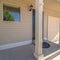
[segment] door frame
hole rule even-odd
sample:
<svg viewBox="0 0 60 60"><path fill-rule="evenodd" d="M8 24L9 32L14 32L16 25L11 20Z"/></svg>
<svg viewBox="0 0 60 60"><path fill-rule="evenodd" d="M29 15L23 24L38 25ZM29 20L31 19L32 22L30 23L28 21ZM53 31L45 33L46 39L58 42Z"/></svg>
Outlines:
<svg viewBox="0 0 60 60"><path fill-rule="evenodd" d="M35 40L35 9L33 9L32 12L32 41Z"/></svg>

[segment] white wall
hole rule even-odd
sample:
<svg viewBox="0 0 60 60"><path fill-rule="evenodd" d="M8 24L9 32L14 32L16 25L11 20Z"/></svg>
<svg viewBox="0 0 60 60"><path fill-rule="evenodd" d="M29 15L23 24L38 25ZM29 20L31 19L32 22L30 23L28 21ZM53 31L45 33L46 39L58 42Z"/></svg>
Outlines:
<svg viewBox="0 0 60 60"><path fill-rule="evenodd" d="M58 17L48 16L48 40L53 41L59 40L59 18Z"/></svg>

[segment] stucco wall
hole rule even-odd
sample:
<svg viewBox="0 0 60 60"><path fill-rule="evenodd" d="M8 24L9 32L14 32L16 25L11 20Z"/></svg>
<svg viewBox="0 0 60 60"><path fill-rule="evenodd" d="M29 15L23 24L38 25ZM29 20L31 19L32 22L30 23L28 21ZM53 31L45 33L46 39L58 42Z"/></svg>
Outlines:
<svg viewBox="0 0 60 60"><path fill-rule="evenodd" d="M28 9L28 6L26 1L20 0L0 0L0 45L8 44L13 43L24 41L33 39L32 38L32 17L31 13ZM8 4L16 7L20 7L21 21L19 22L9 22L3 21L3 3L7 4L8 6Z"/></svg>
<svg viewBox="0 0 60 60"><path fill-rule="evenodd" d="M56 41L59 40L59 26L60 16L59 12L56 12L50 9L46 8L44 8L45 15L43 16L45 16L44 19L44 37L46 38L47 36L48 40L52 41Z"/></svg>
<svg viewBox="0 0 60 60"><path fill-rule="evenodd" d="M48 40L53 41L55 41L59 39L59 18L51 16L48 16Z"/></svg>
<svg viewBox="0 0 60 60"><path fill-rule="evenodd" d="M0 0L0 45L14 43L24 41L33 39L32 38L32 12L30 12L28 7L30 7L28 6L32 3L30 1L30 4L29 4L27 0L22 1L24 0L16 0L18 1L14 0L15 1L11 0ZM59 22L58 23L58 18L54 18L56 17L60 17L60 14L57 12L53 11L49 9L44 8L44 14L45 12L44 17L44 37L47 38L48 36L48 40L52 40L54 37L55 35L56 37L56 33L57 34L59 30L58 26ZM21 13L20 12L21 16L21 21L19 22L7 22L3 21L3 3L9 5L16 7L20 7L20 11ZM52 18L50 17L49 19L47 19L48 17L49 16L56 16ZM47 27L47 20L48 20L50 21L48 21L49 25ZM53 28L54 26L54 30Z"/></svg>

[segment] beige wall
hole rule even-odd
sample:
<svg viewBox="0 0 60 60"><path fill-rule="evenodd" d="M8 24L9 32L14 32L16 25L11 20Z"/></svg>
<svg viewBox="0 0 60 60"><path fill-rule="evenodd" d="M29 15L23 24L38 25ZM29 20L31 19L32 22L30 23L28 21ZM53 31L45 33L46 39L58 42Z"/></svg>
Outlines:
<svg viewBox="0 0 60 60"><path fill-rule="evenodd" d="M56 41L56 40L59 40L59 20L60 20L60 14L59 13L47 8L44 8L45 15L44 15L44 37L46 38L47 37L49 41L50 40L50 41ZM48 24L47 24L48 23ZM48 36L48 37L47 36Z"/></svg>
<svg viewBox="0 0 60 60"><path fill-rule="evenodd" d="M48 17L48 40L53 41L59 40L59 26L60 14L60 9L59 5L56 1L52 0L44 0L44 11L47 15ZM45 16L45 22L44 26L45 25L44 29L45 27L45 31L47 31L46 29L46 25L45 24L46 24L46 20L47 20ZM47 34L47 32L43 32L45 33L45 37Z"/></svg>
<svg viewBox="0 0 60 60"><path fill-rule="evenodd" d="M15 1L11 0L0 0L0 45L6 44L19 42L29 40L33 39L32 38L32 12L29 11L29 8L28 8L31 3L31 2L27 2L29 1L27 0L22 1L24 0L16 0L18 1L14 0ZM50 40L54 39L54 38L58 32L59 31L58 26L58 18L54 18L56 17L60 17L60 14L57 12L51 10L47 8L44 8L44 14L45 12L44 17L44 37L49 39ZM21 21L19 22L7 22L3 21L3 3L5 3L5 4L17 7L20 7L21 15ZM47 17L49 16L56 16L52 18L51 17L48 19ZM49 24L47 27L47 20L49 20L48 22ZM34 5L36 4L32 2L33 3ZM56 25L56 27L55 27L54 26ZM54 29L53 30L53 26L54 28ZM35 8L35 6L33 7ZM54 25L52 24L56 24ZM53 32L53 36L52 34Z"/></svg>
<svg viewBox="0 0 60 60"><path fill-rule="evenodd" d="M48 16L48 40L53 41L55 41L59 39L59 18L51 16Z"/></svg>
<svg viewBox="0 0 60 60"><path fill-rule="evenodd" d="M32 17L31 13L28 9L28 5L27 4L28 2L22 0L18 1L20 0L0 0L0 45L14 43L24 41L33 39L32 38ZM21 16L21 21L19 22L9 22L3 21L3 4L2 6L3 3L7 4L8 6L8 4L16 7L20 7L20 11L21 13L20 12Z"/></svg>

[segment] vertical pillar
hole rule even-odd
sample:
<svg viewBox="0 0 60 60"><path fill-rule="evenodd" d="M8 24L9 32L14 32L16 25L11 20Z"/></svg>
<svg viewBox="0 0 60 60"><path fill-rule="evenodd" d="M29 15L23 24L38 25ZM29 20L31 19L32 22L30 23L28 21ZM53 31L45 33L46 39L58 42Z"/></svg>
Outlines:
<svg viewBox="0 0 60 60"><path fill-rule="evenodd" d="M36 27L35 31L36 29L35 33L36 31L35 39L36 37L35 42L35 50L34 55L37 59L38 60L43 60L42 47L42 20L43 8L43 0L36 0L36 24L35 29Z"/></svg>
<svg viewBox="0 0 60 60"><path fill-rule="evenodd" d="M48 16L45 12L44 15L44 40L48 40Z"/></svg>

